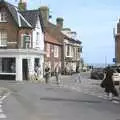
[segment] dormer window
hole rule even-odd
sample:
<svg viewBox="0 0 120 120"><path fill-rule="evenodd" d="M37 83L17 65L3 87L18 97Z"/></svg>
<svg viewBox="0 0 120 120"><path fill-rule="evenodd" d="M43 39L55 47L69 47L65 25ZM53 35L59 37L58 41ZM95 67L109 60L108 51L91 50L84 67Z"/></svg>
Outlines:
<svg viewBox="0 0 120 120"><path fill-rule="evenodd" d="M6 16L6 12L0 12L0 22L7 22Z"/></svg>

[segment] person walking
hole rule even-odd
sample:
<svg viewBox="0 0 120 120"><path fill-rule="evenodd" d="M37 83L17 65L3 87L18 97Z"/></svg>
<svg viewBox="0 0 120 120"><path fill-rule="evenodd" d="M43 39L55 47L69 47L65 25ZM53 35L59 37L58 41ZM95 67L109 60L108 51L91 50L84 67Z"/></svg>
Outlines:
<svg viewBox="0 0 120 120"><path fill-rule="evenodd" d="M60 78L59 77L61 72L59 64L57 64L55 68L55 70L56 82L58 85L60 82Z"/></svg>
<svg viewBox="0 0 120 120"><path fill-rule="evenodd" d="M118 93L114 85L112 78L113 74L113 70L111 69L109 68L111 67L107 67L107 69L105 71L105 75L104 79L101 84L101 87L105 88L105 92L106 92L108 97L109 97L110 100L112 100L113 95L114 97L118 97Z"/></svg>
<svg viewBox="0 0 120 120"><path fill-rule="evenodd" d="M45 69L45 82L47 85L49 78L50 68L47 66Z"/></svg>

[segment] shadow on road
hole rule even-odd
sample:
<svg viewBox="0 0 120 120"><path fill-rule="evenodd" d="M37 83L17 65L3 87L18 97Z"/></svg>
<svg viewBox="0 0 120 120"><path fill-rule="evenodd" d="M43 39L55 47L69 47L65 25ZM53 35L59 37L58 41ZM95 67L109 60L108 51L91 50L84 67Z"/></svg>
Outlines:
<svg viewBox="0 0 120 120"><path fill-rule="evenodd" d="M79 102L92 103L101 103L101 101L97 101L89 100L79 100L71 99L59 98L46 97L40 98L40 100L51 101L61 102L59 101L64 102Z"/></svg>

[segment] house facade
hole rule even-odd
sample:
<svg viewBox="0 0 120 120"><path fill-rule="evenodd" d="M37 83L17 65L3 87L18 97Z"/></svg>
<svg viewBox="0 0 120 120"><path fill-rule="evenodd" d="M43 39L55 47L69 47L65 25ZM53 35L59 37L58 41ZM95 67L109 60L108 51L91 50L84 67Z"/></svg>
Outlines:
<svg viewBox="0 0 120 120"><path fill-rule="evenodd" d="M54 75L55 68L57 65L58 63L61 68L61 58L62 42L62 37L63 37L57 25L56 23L56 25L49 21L49 10L47 6L43 6L40 8L43 19L44 24L45 36L45 51L46 53L44 61L44 66L45 64L44 68L47 67L51 68L50 69L51 75Z"/></svg>
<svg viewBox="0 0 120 120"><path fill-rule="evenodd" d="M38 66L40 67L40 72L39 77L41 78L43 77L43 73L44 53L44 33L42 25L42 19L39 10L31 10L21 11L15 6L9 3L2 0L1 2L0 0L0 79L13 79L18 81L27 80L35 73L35 67Z"/></svg>
<svg viewBox="0 0 120 120"><path fill-rule="evenodd" d="M64 50L63 55L64 56L62 61L65 72L69 73L72 69L72 72L77 72L81 65L81 60L80 62L81 58L80 60L81 55L80 57L82 51L81 40L80 42L77 38L77 33L72 31L68 28L64 28L63 30L62 28L62 32L64 35L63 50Z"/></svg>
<svg viewBox="0 0 120 120"><path fill-rule="evenodd" d="M81 46L81 42L75 37L77 36L76 33L71 31L67 29L64 29L63 24L63 18L59 17L56 20L56 24L51 23L49 20L49 8L45 6L44 6L40 8L41 13L43 18L45 31L45 49L46 53L45 58L45 65L49 66L51 73L54 73L55 67L58 63L59 64L61 68L61 72L64 73L64 72L67 68L69 72L71 68L75 73L76 71L76 69L80 67L80 62Z"/></svg>

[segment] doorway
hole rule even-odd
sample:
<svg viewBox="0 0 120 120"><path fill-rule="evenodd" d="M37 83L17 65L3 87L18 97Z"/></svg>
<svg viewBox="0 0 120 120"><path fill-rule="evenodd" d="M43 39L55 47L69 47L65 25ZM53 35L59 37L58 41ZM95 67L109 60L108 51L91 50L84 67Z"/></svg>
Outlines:
<svg viewBox="0 0 120 120"><path fill-rule="evenodd" d="M23 80L28 80L28 60L27 59L23 59L22 62L22 66L23 76Z"/></svg>

